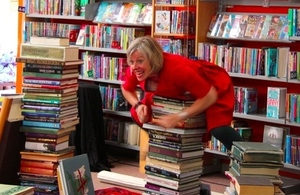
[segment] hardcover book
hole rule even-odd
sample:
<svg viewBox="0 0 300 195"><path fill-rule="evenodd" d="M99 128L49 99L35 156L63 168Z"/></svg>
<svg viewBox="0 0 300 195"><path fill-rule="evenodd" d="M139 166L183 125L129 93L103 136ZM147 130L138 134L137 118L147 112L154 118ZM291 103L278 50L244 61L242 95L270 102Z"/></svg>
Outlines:
<svg viewBox="0 0 300 195"><path fill-rule="evenodd" d="M78 60L79 48L80 47L70 46L59 46L39 45L34 45L26 43L22 43L20 51L21 51L20 56L23 57L32 58L36 58L50 60L70 61L73 61Z"/></svg>
<svg viewBox="0 0 300 195"><path fill-rule="evenodd" d="M166 10L156 10L155 13L155 33L170 33L171 23L171 15L170 11Z"/></svg>
<svg viewBox="0 0 300 195"><path fill-rule="evenodd" d="M95 194L90 168L90 166L86 152L85 154L78 155L70 158L67 158L59 160L59 166L58 170L61 178L61 182L64 194L67 195L80 195L84 194L89 195L95 195Z"/></svg>
<svg viewBox="0 0 300 195"><path fill-rule="evenodd" d="M257 112L258 97L258 93L256 88L244 87L243 86L244 94L244 104L243 111L244 109L244 114L252 114Z"/></svg>
<svg viewBox="0 0 300 195"><path fill-rule="evenodd" d="M34 187L25 186L17 185L4 184L0 184L0 194L7 195L33 195L34 193Z"/></svg>
<svg viewBox="0 0 300 195"><path fill-rule="evenodd" d="M263 142L266 143L272 144L274 146L283 150L284 150L285 146L286 135L289 134L289 128L285 127L279 127L267 125L264 125L263 138Z"/></svg>
<svg viewBox="0 0 300 195"><path fill-rule="evenodd" d="M38 59L34 57L17 57L16 60L16 62L27 63L43 65L47 65L62 66L77 65L81 65L85 62L84 61L77 58L78 59L66 61L51 59Z"/></svg>
<svg viewBox="0 0 300 195"><path fill-rule="evenodd" d="M275 87L268 87L267 90L267 102L266 113L266 117L271 118L279 119L280 118L284 118L286 113L286 107L285 109L286 101L287 88Z"/></svg>
<svg viewBox="0 0 300 195"><path fill-rule="evenodd" d="M258 142L238 142L234 141L233 144L231 151L231 155L233 155L233 157L241 162L257 162L274 163L281 164L283 163L283 159L284 153L282 149L275 147L272 145L268 143Z"/></svg>
<svg viewBox="0 0 300 195"><path fill-rule="evenodd" d="M33 36L31 37L30 38L30 44L41 45L45 45L62 46L69 46L70 44L69 38L57 37L43 37Z"/></svg>

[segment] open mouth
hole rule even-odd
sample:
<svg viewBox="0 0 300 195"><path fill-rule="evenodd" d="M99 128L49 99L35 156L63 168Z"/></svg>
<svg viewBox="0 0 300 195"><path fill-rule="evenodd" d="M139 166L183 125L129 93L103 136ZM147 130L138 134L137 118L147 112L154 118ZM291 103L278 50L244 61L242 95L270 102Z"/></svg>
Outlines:
<svg viewBox="0 0 300 195"><path fill-rule="evenodd" d="M138 69L133 71L138 79L142 78L144 74L144 71L142 69Z"/></svg>

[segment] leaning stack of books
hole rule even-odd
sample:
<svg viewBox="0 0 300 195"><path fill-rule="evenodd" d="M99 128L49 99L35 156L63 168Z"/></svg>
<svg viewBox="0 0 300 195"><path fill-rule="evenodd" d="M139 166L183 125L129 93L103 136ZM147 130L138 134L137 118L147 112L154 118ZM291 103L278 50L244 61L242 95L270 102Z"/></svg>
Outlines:
<svg viewBox="0 0 300 195"><path fill-rule="evenodd" d="M58 194L57 173L58 160L74 156L74 147L69 146L69 134L76 129L76 125L79 123L77 98L78 82L78 66L82 65L83 61L78 59L79 53L78 47L74 47L62 42L59 38L36 37L34 40L38 41L34 43L23 43L21 46L21 54L17 61L24 63L23 74L23 85L22 114L24 118L20 131L25 134L25 150L21 151L20 176L21 185L35 187L35 193L41 194L46 192L49 194ZM45 42L49 44L40 45Z"/></svg>
<svg viewBox="0 0 300 195"><path fill-rule="evenodd" d="M283 150L268 143L258 142L234 142L231 151L231 159L230 164L229 171L225 172L225 176L226 174L230 180L230 186L226 187L225 194L230 194L234 193L239 195L242 194L253 194L272 195L276 193L278 194L282 192L280 192L280 185L283 183L280 179L279 172L283 165L283 160L284 154ZM243 185L254 186L247 188L243 187Z"/></svg>
<svg viewBox="0 0 300 195"><path fill-rule="evenodd" d="M204 149L202 139L203 134L206 132L205 125L205 117L200 115L183 121L174 128L165 129L161 127L151 124L144 124L142 128L148 130L149 138L149 146L145 169L146 177L145 194L162 194L166 195L173 194L199 194L200 190L200 182L199 178L202 174ZM173 113L181 111L193 101L187 102L187 100L167 99L155 96L152 108L154 117L165 114Z"/></svg>

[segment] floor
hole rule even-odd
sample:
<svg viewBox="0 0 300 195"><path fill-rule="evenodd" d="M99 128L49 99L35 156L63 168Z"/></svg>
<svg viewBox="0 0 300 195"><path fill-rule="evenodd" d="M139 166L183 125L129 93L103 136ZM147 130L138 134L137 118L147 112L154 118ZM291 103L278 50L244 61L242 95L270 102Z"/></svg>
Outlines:
<svg viewBox="0 0 300 195"><path fill-rule="evenodd" d="M113 172L132 176L142 178L146 175L143 173L139 172L139 162L137 154L133 152L130 152L126 154L123 153L125 152L120 152L116 153L109 153L108 157L109 161L109 162L115 167L111 168L111 172ZM202 175L200 179L204 184L206 184L210 185L211 191L216 192L215 194L219 193L223 194L224 191L226 186L229 185L229 181L223 173L214 173L216 174L212 174ZM98 172L92 172L92 175L94 187L95 190L107 188L115 186L115 185L107 183L101 182L97 177ZM136 192L141 192L140 190L128 188L126 189ZM124 154L125 155L120 155L120 154Z"/></svg>

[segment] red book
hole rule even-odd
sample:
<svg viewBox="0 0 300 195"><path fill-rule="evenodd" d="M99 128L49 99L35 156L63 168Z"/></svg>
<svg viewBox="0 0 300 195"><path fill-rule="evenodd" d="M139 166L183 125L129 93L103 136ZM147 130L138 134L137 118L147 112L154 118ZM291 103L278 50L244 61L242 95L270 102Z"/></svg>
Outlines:
<svg viewBox="0 0 300 195"><path fill-rule="evenodd" d="M55 169L47 169L34 167L20 166L20 172L23 173L29 173L43 175L53 176L57 175L57 170Z"/></svg>
<svg viewBox="0 0 300 195"><path fill-rule="evenodd" d="M58 165L58 163L46 161L29 160L21 159L21 167L32 167L45 169L49 169L56 170L56 169Z"/></svg>

